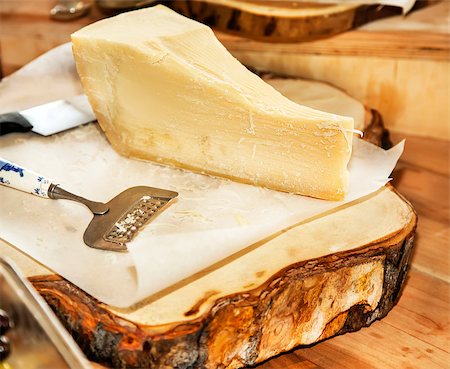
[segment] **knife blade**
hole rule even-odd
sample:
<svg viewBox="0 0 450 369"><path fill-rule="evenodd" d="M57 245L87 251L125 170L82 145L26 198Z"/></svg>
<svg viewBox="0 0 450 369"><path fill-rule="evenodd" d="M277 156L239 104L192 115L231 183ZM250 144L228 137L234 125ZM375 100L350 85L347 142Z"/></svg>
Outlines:
<svg viewBox="0 0 450 369"><path fill-rule="evenodd" d="M48 136L84 124L97 120L88 102L86 95L78 95L68 99L57 100L52 102L15 112L0 114L0 136L15 132L25 132L32 131L41 135Z"/></svg>

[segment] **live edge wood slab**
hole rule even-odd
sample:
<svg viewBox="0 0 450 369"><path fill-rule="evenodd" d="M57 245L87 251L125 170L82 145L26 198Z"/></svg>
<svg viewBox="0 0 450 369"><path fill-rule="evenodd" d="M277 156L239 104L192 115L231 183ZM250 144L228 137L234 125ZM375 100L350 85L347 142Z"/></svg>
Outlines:
<svg viewBox="0 0 450 369"><path fill-rule="evenodd" d="M236 368L255 364L300 345L309 345L327 338L360 329L385 316L397 301L408 269L417 218L411 206L391 187L385 187L376 193L342 209L285 230L259 245L254 245L225 263L218 265L130 309L117 309L100 303L75 286L58 276L31 277L31 281L70 331L89 358L119 368ZM330 247L338 251L330 253L323 252Z"/></svg>
<svg viewBox="0 0 450 369"><path fill-rule="evenodd" d="M309 41L314 39L328 37L357 27L374 20L402 13L399 7L372 5L348 4L344 2L337 4L322 4L311 2L286 1L236 0L174 0L170 5L173 9L182 14L207 24L215 29L257 40L268 42L288 42ZM416 7L426 5L428 1L420 1Z"/></svg>
<svg viewBox="0 0 450 369"><path fill-rule="evenodd" d="M411 205L391 187L387 186L376 193L327 214L298 224L254 245L184 281L127 309L120 309L103 304L58 275L33 276L29 278L35 287L46 300L90 359L115 368L237 368L256 364L295 347L307 346L331 337L360 329L385 316L398 300L408 268L417 221L417 217ZM367 118L363 128L367 139L377 144L387 146L389 142L380 117L375 111L366 110Z"/></svg>

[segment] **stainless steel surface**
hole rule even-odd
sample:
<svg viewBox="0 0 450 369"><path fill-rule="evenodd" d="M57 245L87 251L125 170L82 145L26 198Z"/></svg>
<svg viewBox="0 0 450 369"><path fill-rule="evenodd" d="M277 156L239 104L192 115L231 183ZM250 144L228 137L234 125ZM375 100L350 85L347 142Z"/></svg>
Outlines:
<svg viewBox="0 0 450 369"><path fill-rule="evenodd" d="M127 251L126 243L131 241L142 228L153 219L168 205L170 201L178 196L177 192L150 187L142 186L133 187L124 191L105 204L98 202L94 202L73 194L63 189L57 185L52 184L49 189L48 194L51 199L63 199L75 201L83 204L89 208L94 215L85 232L83 237L85 244L91 247L104 250L115 251Z"/></svg>
<svg viewBox="0 0 450 369"><path fill-rule="evenodd" d="M49 188L48 192L48 196L52 199L63 199L75 201L83 204L89 208L94 215L102 215L106 213L109 209L106 204L98 202L91 201L84 198L71 193L63 189L58 185L52 184Z"/></svg>
<svg viewBox="0 0 450 369"><path fill-rule="evenodd" d="M113 240L116 242L126 243L131 241L142 226L143 226L162 208L167 204L168 200L161 198L153 198L148 196L144 196L137 200L131 208L115 223L106 236L107 240Z"/></svg>
<svg viewBox="0 0 450 369"><path fill-rule="evenodd" d="M32 131L45 136L53 134L87 123L97 120L85 95L79 95L72 98L64 100L59 100L20 111L20 114L28 120L33 126Z"/></svg>
<svg viewBox="0 0 450 369"><path fill-rule="evenodd" d="M85 1L71 0L59 0L57 4L50 10L50 15L52 19L64 21L68 21L79 18L87 14L91 7L91 3Z"/></svg>
<svg viewBox="0 0 450 369"><path fill-rule="evenodd" d="M19 368L34 369L64 369L68 368L77 369L92 368L72 338L64 328L46 303L31 285L18 271L11 263L4 259L0 258L0 308L7 312L14 324L13 328L8 331L6 335L11 340L11 354L6 361L13 369Z"/></svg>

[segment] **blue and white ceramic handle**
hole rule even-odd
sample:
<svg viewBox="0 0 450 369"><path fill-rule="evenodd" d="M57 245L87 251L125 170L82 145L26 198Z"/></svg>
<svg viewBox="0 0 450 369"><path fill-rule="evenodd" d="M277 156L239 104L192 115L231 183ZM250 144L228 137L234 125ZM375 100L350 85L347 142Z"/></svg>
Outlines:
<svg viewBox="0 0 450 369"><path fill-rule="evenodd" d="M57 184L53 184L51 180L41 175L14 163L0 157L0 184L9 187L29 193L39 197L49 198L55 200L62 199L74 201L81 203L88 207L95 215L103 215L109 211L108 205L100 202L91 201L80 196L78 196L63 189Z"/></svg>
<svg viewBox="0 0 450 369"><path fill-rule="evenodd" d="M0 158L0 184L41 197L49 198L49 189L52 184L50 179L43 176L21 166L8 161L7 159Z"/></svg>

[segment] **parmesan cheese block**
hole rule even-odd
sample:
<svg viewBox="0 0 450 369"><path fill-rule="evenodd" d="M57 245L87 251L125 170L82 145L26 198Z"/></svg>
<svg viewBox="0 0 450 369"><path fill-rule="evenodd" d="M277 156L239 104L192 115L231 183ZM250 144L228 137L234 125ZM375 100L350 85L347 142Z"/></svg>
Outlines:
<svg viewBox="0 0 450 369"><path fill-rule="evenodd" d="M353 119L319 111L296 104L283 96L235 59L216 38L209 27L184 17L163 6L158 6L126 13L89 25L72 35L73 49L77 67L83 86L100 124L110 142L117 151L126 156L157 162L278 190L331 200L343 199L348 185L347 165L351 154Z"/></svg>

